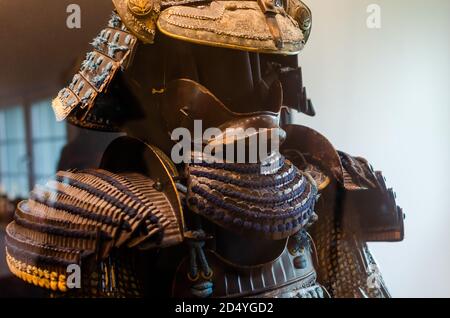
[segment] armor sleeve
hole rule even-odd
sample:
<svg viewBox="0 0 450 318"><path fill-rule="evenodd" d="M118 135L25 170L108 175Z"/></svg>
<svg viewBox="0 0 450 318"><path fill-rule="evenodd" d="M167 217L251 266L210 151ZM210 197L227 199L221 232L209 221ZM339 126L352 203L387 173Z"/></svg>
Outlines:
<svg viewBox="0 0 450 318"><path fill-rule="evenodd" d="M327 175L331 180L327 186L322 188L321 197L317 205L318 220L311 229L311 234L314 240L317 253L318 271L319 282L324 285L333 297L386 297L390 296L376 263L367 246L366 242L379 241L402 241L404 236L403 225L403 212L396 204L393 190L387 188L381 172L375 171L365 159L351 156L343 152L336 151L332 144L322 135L308 127L295 125L286 125L287 138L282 147L282 151L301 168L310 166L314 167L315 175Z"/></svg>

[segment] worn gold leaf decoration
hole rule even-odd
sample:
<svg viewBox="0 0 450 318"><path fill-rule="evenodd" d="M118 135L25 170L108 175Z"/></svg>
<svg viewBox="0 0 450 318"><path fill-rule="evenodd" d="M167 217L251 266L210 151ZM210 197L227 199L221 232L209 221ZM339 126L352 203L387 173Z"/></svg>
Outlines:
<svg viewBox="0 0 450 318"><path fill-rule="evenodd" d="M150 13L153 8L153 2L149 0L129 0L128 3L128 7L133 14L140 16L144 16Z"/></svg>

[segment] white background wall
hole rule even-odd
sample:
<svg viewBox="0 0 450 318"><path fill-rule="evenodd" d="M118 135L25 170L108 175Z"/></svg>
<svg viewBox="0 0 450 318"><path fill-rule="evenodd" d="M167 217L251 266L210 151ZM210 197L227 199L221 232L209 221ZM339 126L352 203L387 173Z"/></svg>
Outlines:
<svg viewBox="0 0 450 318"><path fill-rule="evenodd" d="M355 155L361 155L369 159L375 168L383 171L388 183L396 190L399 203L407 214L406 225L406 239L403 243L388 244L380 243L371 245L393 297L450 297L450 157L449 153L450 137L450 62L450 0L304 0L313 11L313 30L309 43L300 56L300 63L303 68L305 85L318 113L315 118L297 117L298 122L313 127L327 136L338 148ZM368 29L366 7L373 2L381 6L381 29Z"/></svg>

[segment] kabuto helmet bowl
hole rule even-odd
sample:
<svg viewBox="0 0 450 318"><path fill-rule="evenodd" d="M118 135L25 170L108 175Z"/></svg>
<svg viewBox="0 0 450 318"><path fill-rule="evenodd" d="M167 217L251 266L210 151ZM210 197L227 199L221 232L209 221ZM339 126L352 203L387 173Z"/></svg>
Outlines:
<svg viewBox="0 0 450 318"><path fill-rule="evenodd" d="M311 27L311 12L305 4L298 0L224 0L218 1L198 0L113 0L116 9L127 27L144 43L152 43L157 36L156 30L170 37L180 40L210 46L224 47L234 49L262 53L268 53L288 55L294 55L299 53L308 39Z"/></svg>

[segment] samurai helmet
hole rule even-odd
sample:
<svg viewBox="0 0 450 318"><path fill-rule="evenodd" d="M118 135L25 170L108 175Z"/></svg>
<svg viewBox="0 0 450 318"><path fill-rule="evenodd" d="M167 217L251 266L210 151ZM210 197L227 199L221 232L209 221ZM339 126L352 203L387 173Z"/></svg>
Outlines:
<svg viewBox="0 0 450 318"><path fill-rule="evenodd" d="M228 48L252 52L291 55L297 54L301 51L309 37L311 26L311 12L307 6L299 0L113 0L117 12L128 29L144 43L153 43L157 38L157 30L171 38L203 45Z"/></svg>

